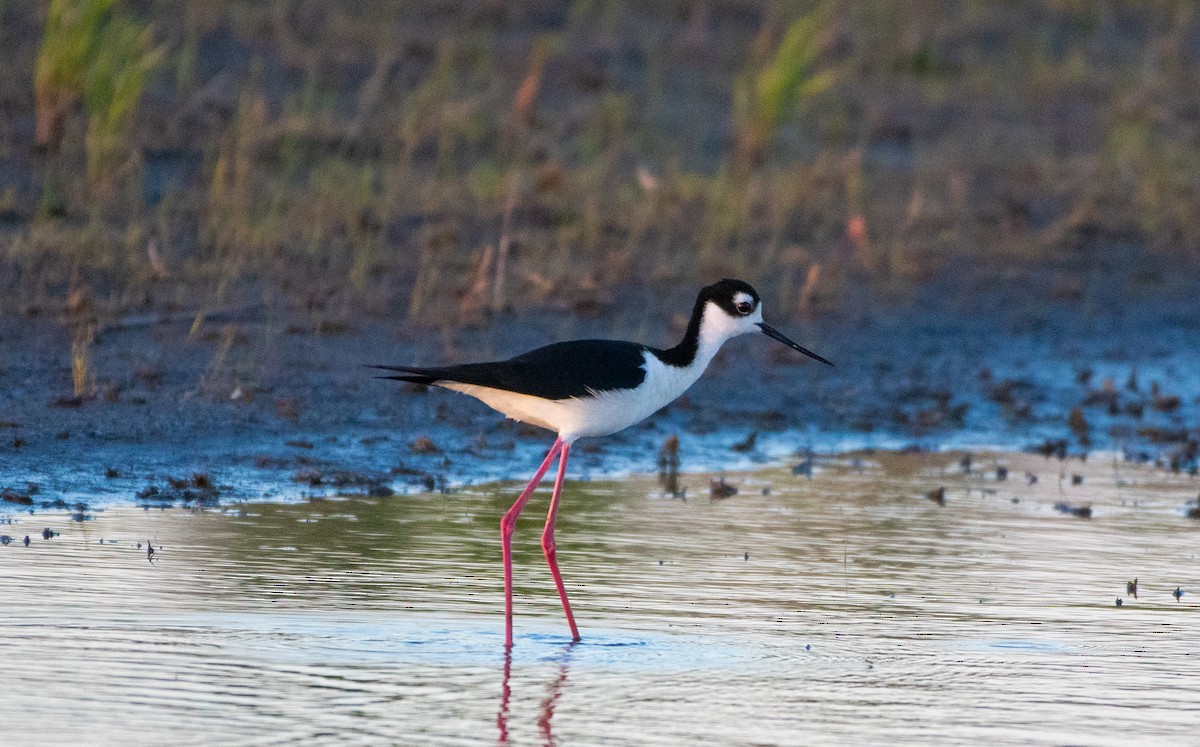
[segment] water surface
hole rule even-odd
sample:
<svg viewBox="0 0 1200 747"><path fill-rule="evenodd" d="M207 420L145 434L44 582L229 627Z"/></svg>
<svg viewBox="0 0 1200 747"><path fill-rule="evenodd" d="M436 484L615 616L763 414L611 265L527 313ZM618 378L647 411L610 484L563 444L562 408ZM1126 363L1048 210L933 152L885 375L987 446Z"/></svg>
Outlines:
<svg viewBox="0 0 1200 747"><path fill-rule="evenodd" d="M878 455L819 464L812 481L781 470L726 476L742 490L729 500L709 501L705 476L685 476L689 500L669 499L646 479L569 484L559 530L559 559L585 641L572 646L537 541L546 495L532 501L516 535L517 642L510 660L504 653L497 521L519 486L492 485L453 494L246 505L204 512L113 507L80 524L59 513L15 514L0 531L17 539L0 550L4 605L0 641L8 687L0 705L0 741L13 743L238 744L696 744L938 743L1053 744L1196 743L1200 704L1195 648L1196 596L1173 597L1176 587L1200 589L1196 522L1182 515L1197 481L1105 459L1066 463L1008 454L1009 480L997 481L988 457L964 475L953 455ZM1094 507L1091 520L1061 514L1052 507L1061 502ZM948 488L944 507L923 497L937 485ZM1137 576L1138 600L1125 592Z"/></svg>

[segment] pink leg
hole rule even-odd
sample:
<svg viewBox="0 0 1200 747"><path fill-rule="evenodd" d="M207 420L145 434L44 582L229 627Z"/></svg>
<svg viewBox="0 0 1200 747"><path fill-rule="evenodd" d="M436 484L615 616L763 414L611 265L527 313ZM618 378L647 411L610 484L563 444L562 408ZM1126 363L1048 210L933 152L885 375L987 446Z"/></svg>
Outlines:
<svg viewBox="0 0 1200 747"><path fill-rule="evenodd" d="M506 647L513 646L513 613L511 539L517 518L547 471L552 461L564 446L561 440L556 438L545 459L529 483L501 520L502 555L504 567L506 630Z"/></svg>
<svg viewBox="0 0 1200 747"><path fill-rule="evenodd" d="M559 594L574 641L581 640L569 603L567 595L556 561L556 546L554 538L555 525L570 447L569 443L563 443L561 447L557 476L554 488L542 538L542 547Z"/></svg>

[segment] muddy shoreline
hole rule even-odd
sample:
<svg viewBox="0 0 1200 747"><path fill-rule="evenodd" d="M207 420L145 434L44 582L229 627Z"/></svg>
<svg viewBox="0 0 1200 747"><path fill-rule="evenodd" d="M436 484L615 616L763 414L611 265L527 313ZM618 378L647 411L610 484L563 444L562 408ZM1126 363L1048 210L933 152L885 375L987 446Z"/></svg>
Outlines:
<svg viewBox="0 0 1200 747"><path fill-rule="evenodd" d="M508 421L468 397L374 380L364 363L501 359L555 339L621 337L663 346L679 334L681 321L666 302L589 318L546 311L505 317L481 327L447 330L373 317L315 328L309 315L262 308L211 313L198 324L188 314L101 323L87 354L95 397L72 398L71 329L51 319L0 319L0 488L29 497L29 505L216 502L251 499L287 500L322 494L428 490L499 479L521 479L549 439L546 433ZM1000 299L971 313L945 306L777 322L804 344L837 362L836 370L816 365L765 339L737 339L725 347L706 375L685 397L642 424L610 438L581 442L575 463L580 477L653 472L662 441L678 434L683 471L734 469L856 449L966 449L1033 450L1059 456L1106 448L1177 471L1195 472L1200 420L1200 320L1184 302L1099 310L1067 305L1026 311Z"/></svg>

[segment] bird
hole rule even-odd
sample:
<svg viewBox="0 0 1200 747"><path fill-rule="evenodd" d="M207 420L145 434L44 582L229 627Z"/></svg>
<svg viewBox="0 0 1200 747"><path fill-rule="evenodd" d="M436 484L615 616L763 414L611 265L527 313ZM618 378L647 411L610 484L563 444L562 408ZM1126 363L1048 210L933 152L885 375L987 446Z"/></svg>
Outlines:
<svg viewBox="0 0 1200 747"><path fill-rule="evenodd" d="M518 516L557 457L557 472L541 542L574 642L581 639L556 560L555 527L570 449L579 438L609 436L643 420L681 396L700 377L726 340L748 333L762 333L821 363L833 366L832 362L800 345L763 320L761 297L751 285L741 280L724 279L700 289L682 342L664 350L633 342L591 339L559 342L501 361L430 367L372 364L367 367L391 372L378 378L434 386L472 396L511 419L543 428L557 435L539 468L501 520L501 546L504 571L506 648L513 647L513 607L511 541Z"/></svg>

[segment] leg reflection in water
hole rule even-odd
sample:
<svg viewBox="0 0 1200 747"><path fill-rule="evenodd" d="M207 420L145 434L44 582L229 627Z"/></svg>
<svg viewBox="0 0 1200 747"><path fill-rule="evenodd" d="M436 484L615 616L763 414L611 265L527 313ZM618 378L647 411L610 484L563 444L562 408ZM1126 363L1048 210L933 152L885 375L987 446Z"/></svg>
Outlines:
<svg viewBox="0 0 1200 747"><path fill-rule="evenodd" d="M572 641L566 645L560 657L558 674L548 687L546 696L541 703L538 724L539 730L542 735L544 745L554 745L552 721L556 705L561 696L569 674L571 652L580 641ZM501 701L496 721L498 729L498 744L508 744L508 724L511 694L512 648L506 648L503 670Z"/></svg>
<svg viewBox="0 0 1200 747"><path fill-rule="evenodd" d="M508 740L508 731L507 726L511 693L510 683L512 656L512 647L505 647L501 702L497 717L497 726L499 731L498 744L506 744Z"/></svg>
<svg viewBox="0 0 1200 747"><path fill-rule="evenodd" d="M572 650L580 641L574 640L568 643L561 657L558 676L550 685L546 696L541 705L541 711L538 721L539 729L547 746L554 744L552 729L552 720L555 707L562 694L569 673L570 657Z"/></svg>

